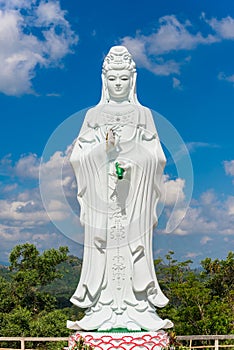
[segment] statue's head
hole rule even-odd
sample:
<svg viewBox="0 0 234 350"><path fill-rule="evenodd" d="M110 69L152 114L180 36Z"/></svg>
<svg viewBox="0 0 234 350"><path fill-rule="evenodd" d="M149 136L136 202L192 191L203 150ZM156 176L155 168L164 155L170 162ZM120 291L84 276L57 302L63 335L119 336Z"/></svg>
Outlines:
<svg viewBox="0 0 234 350"><path fill-rule="evenodd" d="M137 99L135 94L136 76L136 72L135 63L132 58L131 54L128 51L124 46L113 46L110 50L106 57L105 57L102 69L102 73L103 87L101 103L108 103L112 100L118 102L127 101L133 103L137 103Z"/></svg>

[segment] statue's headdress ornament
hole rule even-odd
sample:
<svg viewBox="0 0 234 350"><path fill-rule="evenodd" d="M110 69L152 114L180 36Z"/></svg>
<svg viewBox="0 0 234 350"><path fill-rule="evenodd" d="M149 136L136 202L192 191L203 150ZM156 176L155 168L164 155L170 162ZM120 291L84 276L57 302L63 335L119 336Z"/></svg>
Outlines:
<svg viewBox="0 0 234 350"><path fill-rule="evenodd" d="M134 72L136 71L136 67L135 63L132 58L131 54L128 51L124 46L115 46L113 47L112 47L107 55L104 60L103 65L103 74L105 74L108 70L117 69L117 70L124 69Z"/></svg>

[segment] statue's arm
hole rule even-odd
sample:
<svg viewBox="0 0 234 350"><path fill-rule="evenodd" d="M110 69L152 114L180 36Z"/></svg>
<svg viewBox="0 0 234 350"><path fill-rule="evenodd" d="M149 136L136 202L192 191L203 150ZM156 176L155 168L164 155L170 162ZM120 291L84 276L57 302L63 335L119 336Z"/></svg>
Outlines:
<svg viewBox="0 0 234 350"><path fill-rule="evenodd" d="M144 107L145 117L146 131L146 135L143 136L143 140L144 140L148 141L149 147L149 148L153 154L156 161L157 166L156 167L154 181L154 188L157 193L159 197L161 193L162 179L163 174L166 163L166 158L164 153L162 147L158 134L154 121L151 111L148 108Z"/></svg>
<svg viewBox="0 0 234 350"><path fill-rule="evenodd" d="M84 166L85 158L89 149L95 141L94 134L93 136L92 130L89 126L90 118L91 120L90 109L86 114L85 118L82 125L80 132L74 144L72 152L70 158L70 162L72 166L76 180L77 184L77 199L80 205L80 221L82 225L84 225L85 217L85 204L83 198L86 192L87 187L86 178L84 174L84 169L83 171Z"/></svg>
<svg viewBox="0 0 234 350"><path fill-rule="evenodd" d="M87 185L86 186L85 176L83 176L83 163L82 165L83 159L83 152L84 152L81 147L81 143L78 137L77 139L70 157L70 162L72 166L75 176L77 184L77 199L80 205L80 221L82 225L84 225L85 215L85 211L83 197L86 191Z"/></svg>

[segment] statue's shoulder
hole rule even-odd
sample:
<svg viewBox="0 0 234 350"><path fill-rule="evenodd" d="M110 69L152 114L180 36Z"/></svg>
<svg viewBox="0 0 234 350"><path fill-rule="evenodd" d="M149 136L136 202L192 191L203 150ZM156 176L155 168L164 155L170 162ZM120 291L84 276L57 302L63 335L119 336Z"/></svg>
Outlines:
<svg viewBox="0 0 234 350"><path fill-rule="evenodd" d="M137 106L141 112L141 113L148 114L152 114L150 109L147 107L143 105L140 104L138 105Z"/></svg>
<svg viewBox="0 0 234 350"><path fill-rule="evenodd" d="M102 106L100 105L96 105L88 109L85 115L84 123L86 123L86 124L90 122L92 122L92 123L97 121L97 117L100 113L101 109Z"/></svg>
<svg viewBox="0 0 234 350"><path fill-rule="evenodd" d="M103 107L103 105L99 104L96 105L88 109L86 113L86 116L91 115L97 114Z"/></svg>

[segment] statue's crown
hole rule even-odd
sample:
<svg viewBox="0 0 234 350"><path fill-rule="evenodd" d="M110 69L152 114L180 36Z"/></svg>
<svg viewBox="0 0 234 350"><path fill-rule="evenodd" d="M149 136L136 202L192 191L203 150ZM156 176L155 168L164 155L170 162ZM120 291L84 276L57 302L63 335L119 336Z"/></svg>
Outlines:
<svg viewBox="0 0 234 350"><path fill-rule="evenodd" d="M103 71L105 72L111 69L127 69L133 71L135 71L135 63L132 59L132 57L126 47L122 46L113 46L105 58L103 65Z"/></svg>

